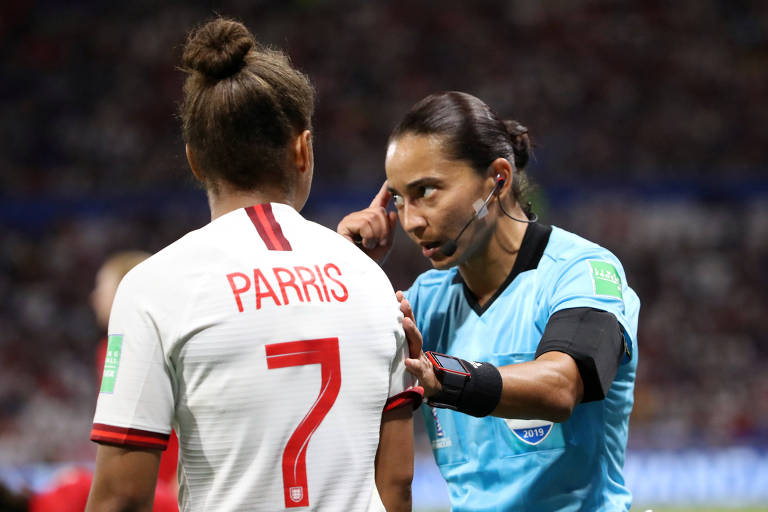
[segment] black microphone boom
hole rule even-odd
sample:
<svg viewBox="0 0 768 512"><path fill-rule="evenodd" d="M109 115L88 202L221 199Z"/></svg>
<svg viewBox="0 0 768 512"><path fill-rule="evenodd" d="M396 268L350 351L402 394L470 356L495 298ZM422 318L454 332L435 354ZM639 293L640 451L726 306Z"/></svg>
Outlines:
<svg viewBox="0 0 768 512"><path fill-rule="evenodd" d="M473 215L463 227L455 238L446 242L440 246L439 251L440 252L447 257L453 256L458 246L458 241L469 225L483 212L485 211L487 205L495 193L503 187L505 181L501 176L497 175L496 182L493 188L481 206L475 207Z"/></svg>
<svg viewBox="0 0 768 512"><path fill-rule="evenodd" d="M500 175L497 175L495 184L487 198L483 201L481 206L477 206L481 199L478 199L474 206L475 212L469 220L463 227L455 238L446 242L440 246L439 251L447 257L453 256L457 249L459 239L467 228L476 218L484 216L484 211L487 205L492 198L494 194L498 192L503 186L505 181ZM530 219L520 219L513 216L506 211L501 201L499 201L499 205L503 213L509 218L518 222L529 223L534 223L538 221L538 216L534 213Z"/></svg>
<svg viewBox="0 0 768 512"><path fill-rule="evenodd" d="M450 240L441 245L440 249L439 249L441 253L447 257L452 256L455 252L458 246L456 240Z"/></svg>

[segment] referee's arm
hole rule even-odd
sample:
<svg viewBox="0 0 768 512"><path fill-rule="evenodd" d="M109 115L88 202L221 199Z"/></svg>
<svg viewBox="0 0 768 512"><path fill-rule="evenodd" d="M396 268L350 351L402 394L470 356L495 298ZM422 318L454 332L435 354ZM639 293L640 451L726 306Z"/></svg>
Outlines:
<svg viewBox="0 0 768 512"><path fill-rule="evenodd" d="M622 360L629 352L621 326L614 315L605 311L587 307L562 309L550 317L537 349L535 361L500 368L503 385L500 402L492 415L504 417L537 418L560 422L567 420L572 413L574 407L580 403L605 399L608 393ZM526 416L515 415L523 412Z"/></svg>
<svg viewBox="0 0 768 512"><path fill-rule="evenodd" d="M576 364L572 357L562 352L550 351L540 356L534 361L506 366L499 368L502 378L502 391L499 403L491 415L506 418L531 419L541 419L556 422L566 421L571 415L575 406L581 402L583 394L583 382Z"/></svg>
<svg viewBox="0 0 768 512"><path fill-rule="evenodd" d="M592 308L581 307L561 310L553 314L549 319L533 361L505 366L498 368L502 378L502 391L498 405L491 414L497 417L527 419L542 419L555 422L565 422L579 403L605 399L627 348L622 330L615 316L608 312Z"/></svg>
<svg viewBox="0 0 768 512"><path fill-rule="evenodd" d="M474 384L472 379L454 406L456 410L477 416L491 415L505 418L540 419L556 422L566 421L579 403L604 399L607 394L623 357L630 354L621 328L615 316L608 312L592 308L572 308L558 311L550 317L533 361L509 365L495 369L491 364L479 365L492 370L478 376L481 380ZM404 315L403 326L409 342L411 357L405 361L407 369L418 378L426 398L441 397L442 386L422 350L422 337L415 325L408 301L400 301ZM481 390L476 398L491 406L479 412L468 406L477 401L474 396L466 397L470 384L474 391ZM489 375L496 383L486 380Z"/></svg>

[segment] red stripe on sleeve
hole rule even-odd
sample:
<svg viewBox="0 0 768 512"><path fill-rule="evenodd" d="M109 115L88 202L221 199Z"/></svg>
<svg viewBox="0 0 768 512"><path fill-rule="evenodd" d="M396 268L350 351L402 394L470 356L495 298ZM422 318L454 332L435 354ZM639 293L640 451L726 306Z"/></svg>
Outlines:
<svg viewBox="0 0 768 512"><path fill-rule="evenodd" d="M275 218L272 209L271 204L267 203L267 204L258 205L256 209L257 213L261 213L260 218L269 229L274 238L273 239L279 248L278 250L291 251L292 248L289 242L285 237L283 233L280 225Z"/></svg>
<svg viewBox="0 0 768 512"><path fill-rule="evenodd" d="M260 236L269 250L277 250L277 248L272 240L269 235L265 227L259 217L256 211L256 207L252 206L244 208Z"/></svg>
<svg viewBox="0 0 768 512"><path fill-rule="evenodd" d="M98 423L94 423L91 433L91 440L95 442L110 444L114 445L165 450L169 442L170 434L165 434L137 429L119 427Z"/></svg>
<svg viewBox="0 0 768 512"><path fill-rule="evenodd" d="M383 410L384 412L398 408L403 406L410 405L414 410L418 408L422 402L424 393L422 386L414 386L388 399Z"/></svg>

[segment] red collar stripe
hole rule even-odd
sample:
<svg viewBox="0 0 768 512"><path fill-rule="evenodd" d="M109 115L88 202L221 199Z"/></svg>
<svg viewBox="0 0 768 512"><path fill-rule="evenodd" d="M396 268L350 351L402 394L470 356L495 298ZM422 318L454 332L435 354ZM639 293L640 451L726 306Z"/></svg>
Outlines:
<svg viewBox="0 0 768 512"><path fill-rule="evenodd" d="M261 204L245 208L248 215L268 249L279 251L291 251L292 248L289 242L285 237L279 224L276 220L273 214L271 204Z"/></svg>

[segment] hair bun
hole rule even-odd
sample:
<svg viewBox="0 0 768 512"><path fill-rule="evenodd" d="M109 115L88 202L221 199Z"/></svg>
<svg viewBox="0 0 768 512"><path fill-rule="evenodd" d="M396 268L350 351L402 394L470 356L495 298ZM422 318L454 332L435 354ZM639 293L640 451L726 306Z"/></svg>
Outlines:
<svg viewBox="0 0 768 512"><path fill-rule="evenodd" d="M508 133L512 138L518 137L528 133L528 129L524 126L518 122L514 120L504 120L503 122Z"/></svg>
<svg viewBox="0 0 768 512"><path fill-rule="evenodd" d="M197 71L211 78L222 79L237 73L243 66L245 62L245 57L250 50L255 47L255 41L252 35L242 23L233 20L222 18L218 18L204 24L191 32L185 45L182 57L182 65L187 69Z"/></svg>
<svg viewBox="0 0 768 512"><path fill-rule="evenodd" d="M515 165L519 168L524 168L527 164L532 153L532 144L526 127L517 121L513 120L504 120L503 122L507 132L511 138L515 161Z"/></svg>

